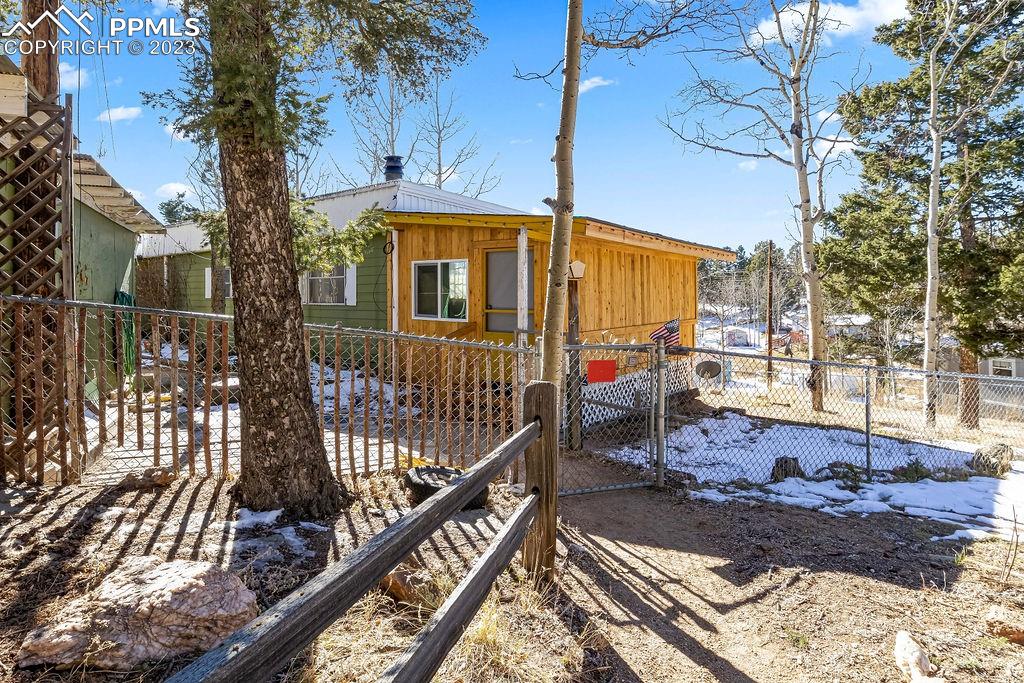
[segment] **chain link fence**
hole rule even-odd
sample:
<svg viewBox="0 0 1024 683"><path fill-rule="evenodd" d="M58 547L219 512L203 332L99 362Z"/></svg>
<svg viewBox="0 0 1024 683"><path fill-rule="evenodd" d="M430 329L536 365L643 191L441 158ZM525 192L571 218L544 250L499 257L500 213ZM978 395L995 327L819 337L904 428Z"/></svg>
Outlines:
<svg viewBox="0 0 1024 683"><path fill-rule="evenodd" d="M204 477L238 473L241 465L241 421L238 368L231 317L99 304L4 298L0 315L0 398L3 417L3 438L0 442L0 477L40 483L114 483L153 466ZM312 404L323 431L325 450L338 478L425 464L469 467L521 426L521 389L532 377L532 350L493 344L306 324L305 333ZM521 478L522 463L515 463L508 474L514 483Z"/></svg>
<svg viewBox="0 0 1024 683"><path fill-rule="evenodd" d="M940 372L932 375L937 393L933 417L923 411L925 374L913 369L817 362L820 386L819 410L810 384L812 364L804 359L756 355L713 349L678 347L664 348L659 379L656 346L571 346L570 352L581 354L583 370L576 373L570 360L567 383L583 376L578 397L569 389L566 394L564 441L568 454L563 463L563 488L573 492L597 491L608 484L595 468L572 467L580 456L618 465L633 482L648 481L659 472L659 457L664 466L660 473L701 482L734 482L763 483L788 476L918 479L928 476L958 478L971 474L971 460L978 448L996 444L1024 447L1024 379ZM595 382L586 369L594 362L608 364L609 374ZM664 400L659 400L659 381L663 382Z"/></svg>

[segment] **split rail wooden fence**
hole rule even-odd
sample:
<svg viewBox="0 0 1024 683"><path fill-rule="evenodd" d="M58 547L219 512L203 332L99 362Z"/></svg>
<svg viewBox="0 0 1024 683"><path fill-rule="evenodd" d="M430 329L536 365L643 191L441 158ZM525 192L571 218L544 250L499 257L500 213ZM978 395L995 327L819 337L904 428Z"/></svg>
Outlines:
<svg viewBox="0 0 1024 683"><path fill-rule="evenodd" d="M170 679L169 683L268 681L369 591L520 456L525 453L527 495L465 577L408 648L381 677L381 681L410 683L430 681L475 615L498 575L507 568L522 543L526 569L537 581L548 581L554 577L557 494L558 411L555 384L534 381L526 387L523 410L524 425L463 475L343 559L328 568Z"/></svg>

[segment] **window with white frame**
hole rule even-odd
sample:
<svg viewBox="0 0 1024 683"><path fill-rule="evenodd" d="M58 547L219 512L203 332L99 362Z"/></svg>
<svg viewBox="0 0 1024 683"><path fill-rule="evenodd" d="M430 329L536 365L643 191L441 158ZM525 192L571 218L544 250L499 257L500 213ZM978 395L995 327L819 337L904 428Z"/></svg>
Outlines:
<svg viewBox="0 0 1024 683"><path fill-rule="evenodd" d="M311 304L344 305L355 305L356 292L355 288L356 280L356 271L355 266L340 265L327 272L309 272L307 279L307 303Z"/></svg>
<svg viewBox="0 0 1024 683"><path fill-rule="evenodd" d="M468 320L468 262L464 260L445 260L441 261L421 261L413 262L413 318L458 321Z"/></svg>
<svg viewBox="0 0 1024 683"><path fill-rule="evenodd" d="M994 359L990 361L991 375L1003 377L1015 377L1015 372L1014 361L1007 359Z"/></svg>
<svg viewBox="0 0 1024 683"><path fill-rule="evenodd" d="M229 268L220 268L219 271L221 279L221 285L224 298L227 299L232 298L232 291L231 274ZM205 270L205 299L212 299L212 269L208 267Z"/></svg>

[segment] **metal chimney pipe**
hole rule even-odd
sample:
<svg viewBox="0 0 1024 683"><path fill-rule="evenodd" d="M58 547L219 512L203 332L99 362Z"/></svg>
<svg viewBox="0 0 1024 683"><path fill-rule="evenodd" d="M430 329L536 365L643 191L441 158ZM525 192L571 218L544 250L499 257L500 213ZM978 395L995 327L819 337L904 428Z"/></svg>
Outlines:
<svg viewBox="0 0 1024 683"><path fill-rule="evenodd" d="M384 175L385 181L401 180L404 174L403 161L403 157L398 155L386 155L384 158Z"/></svg>

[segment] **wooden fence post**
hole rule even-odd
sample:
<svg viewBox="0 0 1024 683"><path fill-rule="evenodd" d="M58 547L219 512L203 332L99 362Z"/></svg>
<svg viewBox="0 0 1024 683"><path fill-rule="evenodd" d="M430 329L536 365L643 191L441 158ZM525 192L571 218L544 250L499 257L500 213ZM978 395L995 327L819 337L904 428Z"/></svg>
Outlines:
<svg viewBox="0 0 1024 683"><path fill-rule="evenodd" d="M539 496L537 512L534 521L523 545L523 559L525 567L535 581L551 582L555 577L555 566L557 511L558 433L559 427L556 386L551 382L532 381L523 392L523 414L524 426L538 419L541 425L541 436L525 450L525 491L527 495L535 491Z"/></svg>

